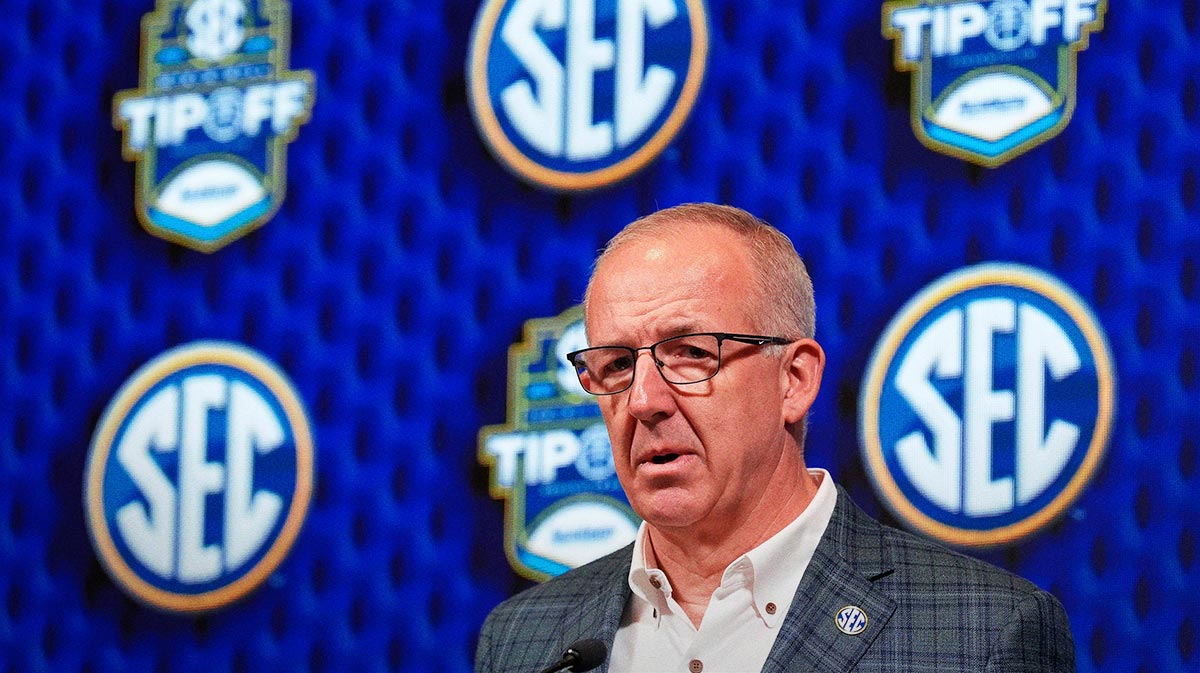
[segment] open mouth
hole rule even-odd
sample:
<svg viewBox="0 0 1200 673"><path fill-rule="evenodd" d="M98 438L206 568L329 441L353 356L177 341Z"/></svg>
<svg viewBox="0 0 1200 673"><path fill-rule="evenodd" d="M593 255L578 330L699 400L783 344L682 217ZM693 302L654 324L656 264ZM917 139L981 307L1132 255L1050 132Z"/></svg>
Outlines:
<svg viewBox="0 0 1200 673"><path fill-rule="evenodd" d="M651 463L660 465L669 463L679 457L679 454L675 453L669 453L667 454L657 455L651 458Z"/></svg>

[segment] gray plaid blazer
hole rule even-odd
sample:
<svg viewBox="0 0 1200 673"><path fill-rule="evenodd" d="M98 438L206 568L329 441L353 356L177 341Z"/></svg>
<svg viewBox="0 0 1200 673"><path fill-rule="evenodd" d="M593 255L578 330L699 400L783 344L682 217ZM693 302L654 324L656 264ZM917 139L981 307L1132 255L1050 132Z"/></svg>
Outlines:
<svg viewBox="0 0 1200 673"><path fill-rule="evenodd" d="M1055 597L1007 571L949 550L911 534L880 524L858 508L840 486L833 516L796 591L794 601L762 669L763 673L813 672L818 673L874 672L885 673L1070 673L1075 671L1073 639L1064 609ZM483 625L476 655L476 673L536 673L557 660L570 644L582 638L597 638L611 647L630 593L627 581L632 545L508 599L493 610ZM858 606L868 617L867 629L856 635L845 635L836 626L835 615L845 606ZM607 673L607 662L598 670Z"/></svg>

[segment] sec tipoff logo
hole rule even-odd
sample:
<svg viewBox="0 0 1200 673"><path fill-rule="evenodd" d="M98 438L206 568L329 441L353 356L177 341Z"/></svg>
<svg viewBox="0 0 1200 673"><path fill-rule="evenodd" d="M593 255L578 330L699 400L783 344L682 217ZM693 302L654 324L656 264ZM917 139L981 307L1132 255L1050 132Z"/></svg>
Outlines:
<svg viewBox="0 0 1200 673"><path fill-rule="evenodd" d="M530 579L547 579L632 543L640 520L629 506L616 476L611 447L597 404L582 388L565 354L586 347L581 308L575 307L554 318L527 321L524 341L511 347L509 355L509 421L507 425L486 427L480 431L479 460L490 467L492 497L506 500L505 547L513 569Z"/></svg>
<svg viewBox="0 0 1200 673"><path fill-rule="evenodd" d="M314 453L309 424L301 404L290 383L271 363L244 347L221 342L197 342L164 353L138 370L117 394L101 418L90 449L84 488L86 516L92 541L103 564L115 581L134 597L150 605L173 611L196 612L219 608L247 594L271 574L289 551L301 527L313 490Z"/></svg>
<svg viewBox="0 0 1200 673"><path fill-rule="evenodd" d="M141 89L118 92L114 100L114 126L124 131L123 153L127 160L136 161L136 197L138 218L150 233L208 253L215 250L268 221L282 204L286 182L286 144L295 138L299 125L308 120L314 99L313 75L307 71L289 71L290 9L282 0L158 0L157 10L143 17Z"/></svg>
<svg viewBox="0 0 1200 673"><path fill-rule="evenodd" d="M1055 136L1067 124L1074 109L1076 93L1076 54L1088 46L1088 34L1101 28L1106 0L902 0L883 4L883 34L895 41L895 64L898 70L912 71L912 126L921 142L931 148L992 168Z"/></svg>
<svg viewBox="0 0 1200 673"><path fill-rule="evenodd" d="M707 19L702 0L488 0L480 10L473 33L466 71L472 109L483 137L499 160L515 173L539 185L560 190L584 190L611 184L636 172L657 156L678 132L696 100L704 72L707 53Z"/></svg>
<svg viewBox="0 0 1200 673"><path fill-rule="evenodd" d="M1009 543L1037 531L1064 511L1092 478L1105 451L1114 412L1114 371L1106 339L1090 311L1072 291L1047 274L1017 265L989 264L964 269L936 281L908 303L888 327L872 356L860 394L860 434L864 459L875 488L892 511L908 525L934 537L962 546L989 546Z"/></svg>

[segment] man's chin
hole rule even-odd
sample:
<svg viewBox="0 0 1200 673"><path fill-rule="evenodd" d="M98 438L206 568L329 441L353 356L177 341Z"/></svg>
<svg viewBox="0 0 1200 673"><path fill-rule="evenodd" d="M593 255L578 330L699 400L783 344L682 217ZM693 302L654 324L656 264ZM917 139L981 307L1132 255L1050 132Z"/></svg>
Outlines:
<svg viewBox="0 0 1200 673"><path fill-rule="evenodd" d="M650 525L658 529L667 530L685 528L693 525L702 519L704 512L695 493L682 487L670 487L656 489L653 493L643 494L631 500L635 512Z"/></svg>

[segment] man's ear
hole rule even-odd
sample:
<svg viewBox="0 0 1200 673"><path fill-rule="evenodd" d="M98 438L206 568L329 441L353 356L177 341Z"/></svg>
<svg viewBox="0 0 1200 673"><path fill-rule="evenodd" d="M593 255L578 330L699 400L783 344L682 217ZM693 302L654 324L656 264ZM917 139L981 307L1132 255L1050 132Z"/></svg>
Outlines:
<svg viewBox="0 0 1200 673"><path fill-rule="evenodd" d="M825 360L825 355L820 345L814 339L802 339L788 345L785 352L784 367L782 373L784 380L784 393L782 405L784 422L791 424L798 423L804 418L816 397L820 386Z"/></svg>

